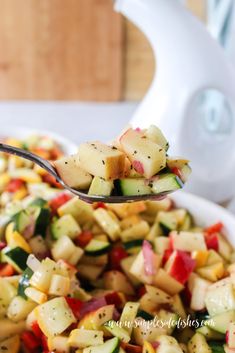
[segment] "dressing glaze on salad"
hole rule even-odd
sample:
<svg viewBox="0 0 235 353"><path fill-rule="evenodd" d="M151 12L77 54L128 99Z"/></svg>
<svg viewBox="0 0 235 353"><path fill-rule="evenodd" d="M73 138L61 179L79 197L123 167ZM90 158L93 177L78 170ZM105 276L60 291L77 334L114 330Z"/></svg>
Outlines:
<svg viewBox="0 0 235 353"><path fill-rule="evenodd" d="M59 188L55 180L40 168L18 157L2 154L0 158L0 204L1 208L0 219L0 353L37 352L50 353L183 353L199 353L235 352L235 252L226 239L225 226L219 222L206 228L199 227L186 209L176 208L170 198L159 201L151 201L123 204L87 204ZM6 142L35 151L51 160L62 156L61 150L51 139L34 136L24 141L11 140Z"/></svg>

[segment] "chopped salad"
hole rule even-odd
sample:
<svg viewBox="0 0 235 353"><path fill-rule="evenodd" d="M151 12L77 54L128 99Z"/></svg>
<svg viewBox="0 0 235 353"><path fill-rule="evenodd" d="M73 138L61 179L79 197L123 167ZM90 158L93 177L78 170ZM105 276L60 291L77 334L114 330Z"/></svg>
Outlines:
<svg viewBox="0 0 235 353"><path fill-rule="evenodd" d="M0 203L0 353L16 353L20 352L43 353L194 353L235 352L235 252L227 240L223 224L219 222L204 229L193 222L193 216L185 209L176 207L170 198L159 201L151 201L122 204L87 204L62 189L44 170L18 157L0 154L0 186L1 190ZM48 154L48 159L61 158L62 152L54 142L47 138L40 138L36 136L24 141L10 140L11 144L27 148L41 154Z"/></svg>

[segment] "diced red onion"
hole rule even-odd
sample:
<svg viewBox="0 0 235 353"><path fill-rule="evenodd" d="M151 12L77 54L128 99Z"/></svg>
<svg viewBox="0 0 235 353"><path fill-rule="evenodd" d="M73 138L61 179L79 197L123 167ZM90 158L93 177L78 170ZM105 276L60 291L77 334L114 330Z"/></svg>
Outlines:
<svg viewBox="0 0 235 353"><path fill-rule="evenodd" d="M100 298L91 299L90 301L84 303L84 304L81 309L81 316L83 316L88 313L96 310L106 305L107 305L107 303L104 297L100 297Z"/></svg>
<svg viewBox="0 0 235 353"><path fill-rule="evenodd" d="M144 260L144 267L146 275L153 275L155 274L154 261L154 252L153 252L151 244L148 241L144 240L142 248Z"/></svg>

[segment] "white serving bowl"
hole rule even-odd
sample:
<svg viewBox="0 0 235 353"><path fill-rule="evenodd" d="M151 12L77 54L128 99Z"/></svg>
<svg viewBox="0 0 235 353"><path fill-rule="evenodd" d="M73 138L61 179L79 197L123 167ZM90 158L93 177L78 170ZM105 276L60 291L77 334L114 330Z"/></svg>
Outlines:
<svg viewBox="0 0 235 353"><path fill-rule="evenodd" d="M202 226L209 226L220 221L224 224L225 234L230 243L235 247L235 216L224 208L212 202L195 195L181 191L178 191L171 195L171 196L177 207L185 208L192 214L195 221L197 225Z"/></svg>
<svg viewBox="0 0 235 353"><path fill-rule="evenodd" d="M181 191L177 191L170 196L178 207L186 208L193 216L196 224L203 226L209 226L215 223L220 221L224 223L225 229L225 233L228 239L234 247L235 245L235 216L224 208L214 203L195 195ZM55 140L62 148L65 154L72 154L77 151L77 147L74 143L63 137L58 134L47 131L27 128L23 127L9 126L5 126L0 128L0 136L13 137L21 139L34 134L41 136L48 136Z"/></svg>

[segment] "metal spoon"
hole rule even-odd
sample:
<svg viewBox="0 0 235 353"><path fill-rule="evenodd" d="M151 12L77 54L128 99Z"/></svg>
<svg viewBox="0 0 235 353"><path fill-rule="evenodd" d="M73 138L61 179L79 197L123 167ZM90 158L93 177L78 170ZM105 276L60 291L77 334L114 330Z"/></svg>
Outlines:
<svg viewBox="0 0 235 353"><path fill-rule="evenodd" d="M48 161L38 156L37 155L26 150L11 146L6 144L0 143L0 151L15 155L31 161L38 165L44 169L56 179L63 187L71 192L77 196L82 200L89 203L97 202L114 203L122 203L135 201L148 200L159 200L165 197L167 194L172 193L172 191L168 191L157 194L152 194L128 196L105 196L89 195L85 192L82 192L72 188L69 186L61 179L53 165Z"/></svg>

